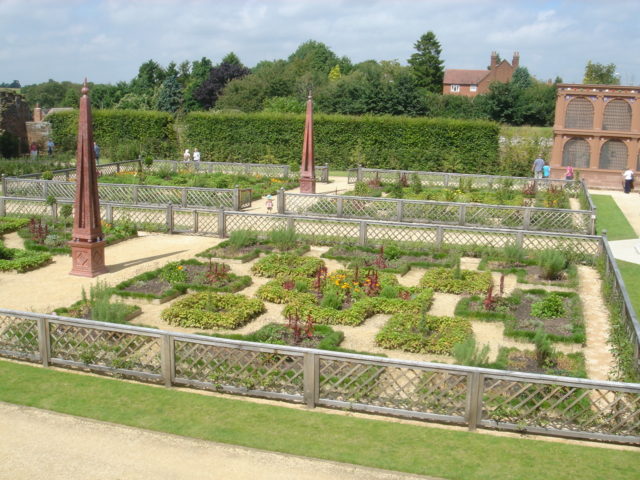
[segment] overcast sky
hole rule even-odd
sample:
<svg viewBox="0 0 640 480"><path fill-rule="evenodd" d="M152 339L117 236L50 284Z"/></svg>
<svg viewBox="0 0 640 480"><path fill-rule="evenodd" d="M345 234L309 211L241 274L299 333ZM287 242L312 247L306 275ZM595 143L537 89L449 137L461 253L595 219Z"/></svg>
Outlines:
<svg viewBox="0 0 640 480"><path fill-rule="evenodd" d="M339 56L346 55L355 63L369 59L406 61L414 51L413 45L422 34L432 29L440 42L445 68L485 69L492 50L510 61L515 50L520 52L521 64L542 81L560 76L565 82L581 83L586 62L615 63L623 84L640 84L640 0L623 1L413 0L10 0L0 0L0 82L20 81L22 85L42 82L49 79L79 82L86 76L93 82L113 83L132 80L143 62L152 58L165 67L170 61L194 60L206 56L216 63L228 52L234 51L245 65L252 67L259 61L286 58L304 41L311 39L325 43Z"/></svg>

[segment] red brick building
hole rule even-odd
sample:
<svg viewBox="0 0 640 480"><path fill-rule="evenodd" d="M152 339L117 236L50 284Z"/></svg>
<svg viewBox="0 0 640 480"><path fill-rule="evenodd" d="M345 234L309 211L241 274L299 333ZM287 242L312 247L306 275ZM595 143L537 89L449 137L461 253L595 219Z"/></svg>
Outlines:
<svg viewBox="0 0 640 480"><path fill-rule="evenodd" d="M507 60L503 60L498 63L498 56L496 52L491 53L490 70L472 70L450 69L445 70L443 82L443 94L461 95L470 97L489 92L489 85L493 82L500 82L505 83L511 80L513 73L519 65L519 53L515 51L511 64Z"/></svg>
<svg viewBox="0 0 640 480"><path fill-rule="evenodd" d="M640 87L611 85L558 84L554 128L554 140L551 161L552 177L563 178L566 166L571 165L591 187L621 188L623 171L629 168L635 171L640 170Z"/></svg>

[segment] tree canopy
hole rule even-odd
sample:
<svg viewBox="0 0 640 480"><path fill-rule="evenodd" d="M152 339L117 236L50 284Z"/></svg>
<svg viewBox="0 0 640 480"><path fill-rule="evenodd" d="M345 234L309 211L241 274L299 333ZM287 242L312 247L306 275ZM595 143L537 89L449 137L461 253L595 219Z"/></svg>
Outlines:
<svg viewBox="0 0 640 480"><path fill-rule="evenodd" d="M408 61L417 80L418 85L425 88L429 91L436 93L441 91L444 74L443 60L440 59L441 51L441 46L433 32L429 31L420 38L413 46L418 51L410 56Z"/></svg>
<svg viewBox="0 0 640 480"><path fill-rule="evenodd" d="M616 65L612 63L606 65L599 63L594 63L589 60L585 68L585 72L583 80L583 84L605 84L620 85L620 80L619 75L616 74Z"/></svg>

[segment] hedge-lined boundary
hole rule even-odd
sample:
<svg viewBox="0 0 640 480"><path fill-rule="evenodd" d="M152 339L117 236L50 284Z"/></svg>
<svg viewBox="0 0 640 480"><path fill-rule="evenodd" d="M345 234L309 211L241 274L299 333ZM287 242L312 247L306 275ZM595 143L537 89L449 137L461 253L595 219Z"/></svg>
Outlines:
<svg viewBox="0 0 640 480"><path fill-rule="evenodd" d="M467 173L494 173L497 166L499 139L499 126L493 122L383 116L361 116L317 115L314 119L314 138L316 163L329 163L332 169L345 169L359 164L374 168L393 168L438 171L446 170ZM258 163L281 163L296 165L300 163L304 125L304 115L219 113L194 112L185 117L185 139L189 145L197 146L208 160L225 160Z"/></svg>
<svg viewBox="0 0 640 480"><path fill-rule="evenodd" d="M149 154L162 157L171 157L176 155L178 151L178 144L173 117L168 113L152 111L122 110L93 110L94 139L100 146L104 155L109 157L111 161L136 159L139 154ZM69 150L74 151L76 147L78 112L74 110L53 113L47 116L47 120L51 122L54 143L62 150Z"/></svg>

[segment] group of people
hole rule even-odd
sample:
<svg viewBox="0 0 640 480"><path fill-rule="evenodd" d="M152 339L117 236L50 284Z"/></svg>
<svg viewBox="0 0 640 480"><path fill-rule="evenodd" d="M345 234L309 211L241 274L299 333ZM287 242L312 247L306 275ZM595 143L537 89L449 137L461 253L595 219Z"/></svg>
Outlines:
<svg viewBox="0 0 640 480"><path fill-rule="evenodd" d="M183 160L186 162L190 161L193 159L193 161L198 162L201 160L201 155L198 149L196 147L193 152L193 158L192 157L189 149L185 149L185 151L183 155Z"/></svg>
<svg viewBox="0 0 640 480"><path fill-rule="evenodd" d="M35 142L32 142L30 146L30 155L32 159L37 159L39 151L38 146ZM47 155L52 156L54 152L55 143L50 139L46 142L47 150ZM100 148L96 142L93 142L93 146L94 154L96 162L100 161L100 155L101 151Z"/></svg>
<svg viewBox="0 0 640 480"><path fill-rule="evenodd" d="M532 170L535 179L548 178L550 175L550 167L540 156L533 161ZM622 174L623 178L623 185L624 193L630 193L633 188L634 176L634 171L628 167ZM565 176L565 180L574 180L574 168L570 165L566 167Z"/></svg>

